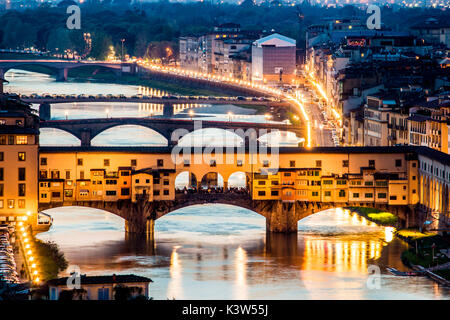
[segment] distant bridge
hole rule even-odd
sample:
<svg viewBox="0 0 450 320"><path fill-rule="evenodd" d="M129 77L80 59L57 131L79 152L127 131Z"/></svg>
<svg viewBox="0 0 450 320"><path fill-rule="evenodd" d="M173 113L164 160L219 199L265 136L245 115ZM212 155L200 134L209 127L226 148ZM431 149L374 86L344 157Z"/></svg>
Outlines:
<svg viewBox="0 0 450 320"><path fill-rule="evenodd" d="M289 103L284 101L274 100L265 98L251 97L215 97L203 96L199 97L191 96L185 97L167 96L163 97L151 96L134 97L118 96L112 97L92 96L82 97L84 96L72 97L37 97L19 96L25 102L36 104L40 104L39 111L40 117L45 120L51 119L51 104L64 103L137 103L159 104L164 105L163 114L166 117L172 117L174 114L174 105L207 104L212 105L235 104L239 104L255 106L275 107L289 109Z"/></svg>
<svg viewBox="0 0 450 320"><path fill-rule="evenodd" d="M187 97L159 97L155 96L145 97L94 97L95 96L87 97L33 97L21 96L21 100L30 103L38 104L77 103L103 102L112 103L118 103L122 102L133 103L172 104L216 104L240 104L256 106L288 107L289 103L285 101L272 100L254 97L241 98L235 97L220 98L212 97L193 97L195 96Z"/></svg>
<svg viewBox="0 0 450 320"><path fill-rule="evenodd" d="M81 140L81 146L90 146L93 138L104 131L110 128L123 125L138 125L152 129L166 138L169 144L176 144L176 141L172 141L172 135L174 131L181 129L191 132L199 129L212 128L217 128L227 130L233 130L242 129L244 132L250 129L255 130L255 138L274 131L294 132L298 137L303 137L306 129L302 126L298 126L275 123L259 123L226 121L201 121L201 128L198 128L200 121L185 119L147 118L130 118L108 118L88 119L66 120L56 120L42 121L39 128L53 128L62 130L70 133Z"/></svg>
<svg viewBox="0 0 450 320"><path fill-rule="evenodd" d="M97 61L72 61L68 60L48 59L41 59L33 60L0 60L0 78L4 77L4 75L8 70L16 68L17 69L21 69L21 67L29 65L34 65L43 66L57 71L57 81L66 81L68 74L68 70L81 67L90 66L101 67L110 69L117 74L121 74L123 71L132 73L134 69L133 64L125 63L120 63Z"/></svg>

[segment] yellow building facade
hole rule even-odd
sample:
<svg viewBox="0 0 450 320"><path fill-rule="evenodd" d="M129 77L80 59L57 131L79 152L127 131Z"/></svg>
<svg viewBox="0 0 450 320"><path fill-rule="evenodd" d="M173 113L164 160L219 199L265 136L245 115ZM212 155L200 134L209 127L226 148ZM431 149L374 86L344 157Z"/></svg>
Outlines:
<svg viewBox="0 0 450 320"><path fill-rule="evenodd" d="M38 190L37 179L38 181L38 141L37 118L26 105L17 104L2 97L0 104L1 109L0 118L0 224L5 222L12 223L19 221L28 220L34 223L37 223L38 200L37 196Z"/></svg>
<svg viewBox="0 0 450 320"><path fill-rule="evenodd" d="M206 176L211 173L222 176L225 189L229 178L234 172L244 172L254 200L280 200L288 202L297 201L344 203L354 202L399 205L412 205L418 203L418 158L411 153L385 151L378 147L379 152L345 152L347 148L336 148L327 153L306 151L303 149L287 148L276 154L263 156L235 153L226 155L214 154L208 156L188 155L173 156L169 153L117 152L98 151L66 152L42 148L40 155L39 201L43 203L51 202L136 200L143 197L148 201L175 200L175 179L181 173L187 171L197 178L198 184Z"/></svg>

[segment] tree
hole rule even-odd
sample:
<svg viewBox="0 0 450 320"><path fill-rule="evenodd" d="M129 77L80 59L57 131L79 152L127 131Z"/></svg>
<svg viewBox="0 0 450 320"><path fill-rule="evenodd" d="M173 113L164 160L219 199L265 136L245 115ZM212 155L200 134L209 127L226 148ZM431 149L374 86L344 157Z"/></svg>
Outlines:
<svg viewBox="0 0 450 320"><path fill-rule="evenodd" d="M105 60L108 56L110 49L113 45L111 38L111 37L102 32L96 32L91 34L92 36L92 49L90 55L90 57L94 58L98 60Z"/></svg>

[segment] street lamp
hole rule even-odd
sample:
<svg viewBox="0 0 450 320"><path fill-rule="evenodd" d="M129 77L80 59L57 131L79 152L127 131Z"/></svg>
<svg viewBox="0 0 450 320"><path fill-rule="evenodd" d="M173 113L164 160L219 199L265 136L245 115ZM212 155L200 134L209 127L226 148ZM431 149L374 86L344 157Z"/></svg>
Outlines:
<svg viewBox="0 0 450 320"><path fill-rule="evenodd" d="M194 115L194 111L193 110L189 110L189 113L190 119L191 121Z"/></svg>
<svg viewBox="0 0 450 320"><path fill-rule="evenodd" d="M106 117L107 118L109 118L109 108L107 108L105 109Z"/></svg>
<svg viewBox="0 0 450 320"><path fill-rule="evenodd" d="M273 117L269 114L265 114L265 118L267 122L269 120Z"/></svg>
<svg viewBox="0 0 450 320"><path fill-rule="evenodd" d="M121 47L122 53L121 58L122 56L122 61L124 61L124 45L125 39L123 39L125 38L121 39Z"/></svg>
<svg viewBox="0 0 450 320"><path fill-rule="evenodd" d="M227 113L229 118L229 122L231 122L231 121L233 114L232 112L229 112Z"/></svg>

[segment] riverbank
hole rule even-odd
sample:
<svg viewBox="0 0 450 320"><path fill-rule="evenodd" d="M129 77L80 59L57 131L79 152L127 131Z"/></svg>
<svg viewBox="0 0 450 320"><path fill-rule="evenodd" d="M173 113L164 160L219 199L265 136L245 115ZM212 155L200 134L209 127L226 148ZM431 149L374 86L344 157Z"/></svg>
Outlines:
<svg viewBox="0 0 450 320"><path fill-rule="evenodd" d="M416 265L424 268L437 267L435 266L445 265L450 262L450 258L446 254L441 252L441 250L450 250L449 240L435 233L427 232L423 232L413 229L403 229L395 232L395 236L404 241L410 246L408 250L402 252L401 257L402 263L412 269L417 269ZM383 226L397 227L398 220L396 216L388 212L384 212L375 208L361 207L349 207L348 209L355 212L369 220ZM450 268L446 268L439 270L435 270L432 272L446 280L450 280ZM430 277L435 281L434 277Z"/></svg>
<svg viewBox="0 0 450 320"><path fill-rule="evenodd" d="M57 278L59 273L63 271L68 268L68 263L64 255L60 250L58 246L55 242L47 241L43 241L36 238L33 233L30 237L31 242L35 252L37 262L41 277L41 281L45 282L51 279Z"/></svg>
<svg viewBox="0 0 450 320"><path fill-rule="evenodd" d="M413 229L409 229L407 230L399 230L396 234L398 237L409 244L410 248L402 253L401 259L404 264L412 268L416 268L416 266L420 266L424 268L429 268L438 269L431 271L434 273L450 282L450 267L447 266L450 262L450 245L448 237L433 233L423 233ZM444 266L443 268L439 268L439 266Z"/></svg>
<svg viewBox="0 0 450 320"><path fill-rule="evenodd" d="M348 209L359 214L360 215L364 217L368 220L377 224L384 226L396 227L397 225L398 219L394 214L377 209L368 207L348 207Z"/></svg>

